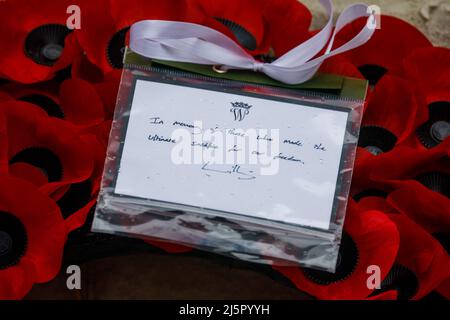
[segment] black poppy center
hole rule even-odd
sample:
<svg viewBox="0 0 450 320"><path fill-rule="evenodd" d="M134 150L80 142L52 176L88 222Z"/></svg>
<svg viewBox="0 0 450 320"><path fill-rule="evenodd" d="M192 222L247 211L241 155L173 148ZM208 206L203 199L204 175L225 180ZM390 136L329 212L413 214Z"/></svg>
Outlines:
<svg viewBox="0 0 450 320"><path fill-rule="evenodd" d="M429 189L433 191L441 194L449 198L450 198L450 175L440 172L428 172L430 173L425 173L418 176L415 180L416 180Z"/></svg>
<svg viewBox="0 0 450 320"><path fill-rule="evenodd" d="M51 98L44 95L38 94L28 94L30 95L25 95L18 99L21 101L23 101L31 103L39 107L45 111L49 116L58 118L62 119L64 118L64 114L62 110L58 104L52 99Z"/></svg>
<svg viewBox="0 0 450 320"><path fill-rule="evenodd" d="M58 60L62 54L64 47L66 36L72 31L64 25L60 24L46 24L35 29L30 32L25 40L24 46L25 54L36 63L47 66L53 66Z"/></svg>
<svg viewBox="0 0 450 320"><path fill-rule="evenodd" d="M388 130L384 128L376 126L363 126L360 131L358 146L364 148L374 155L377 155L384 152L387 152L393 149L397 141L397 137L392 133Z"/></svg>
<svg viewBox="0 0 450 320"><path fill-rule="evenodd" d="M20 220L14 216L8 213L4 212L0 212L0 270L7 268L13 265L17 264L20 259L25 253L27 245L27 234L24 226Z"/></svg>
<svg viewBox="0 0 450 320"><path fill-rule="evenodd" d="M353 196L353 199L358 202L362 199L368 197L375 197L386 198L388 194L388 193L382 190L378 189L367 189L358 193Z"/></svg>
<svg viewBox="0 0 450 320"><path fill-rule="evenodd" d="M433 236L442 246L446 251L448 255L449 254L450 256L450 233L440 232L436 233L434 233Z"/></svg>
<svg viewBox="0 0 450 320"><path fill-rule="evenodd" d="M364 78L368 80L370 85L376 85L380 79L384 76L388 70L385 68L377 65L367 64L368 65L363 65L358 68L358 69L364 77Z"/></svg>
<svg viewBox="0 0 450 320"><path fill-rule="evenodd" d="M125 44L127 32L129 31L130 27L125 27L114 34L110 40L107 47L107 59L110 64L113 68L120 69L123 67L123 59L125 51Z"/></svg>
<svg viewBox="0 0 450 320"><path fill-rule="evenodd" d="M57 201L59 207L64 218L67 218L71 215L84 207L91 200L92 190L92 184L90 180L88 180L78 183L72 184L62 198Z"/></svg>
<svg viewBox="0 0 450 320"><path fill-rule="evenodd" d="M273 48L270 48L268 52L264 54L262 54L255 56L256 59L264 63L271 63L275 61L277 59L276 54Z"/></svg>
<svg viewBox="0 0 450 320"><path fill-rule="evenodd" d="M375 290L370 296L376 295L390 290L396 290L398 294L398 300L407 300L413 297L416 293L418 289L419 285L418 280L416 276L411 270L404 266L399 264L394 264L386 277L382 282L380 288Z"/></svg>
<svg viewBox="0 0 450 320"><path fill-rule="evenodd" d="M420 142L427 148L431 148L436 146L445 140L450 136L450 102L446 101L440 101L432 103L428 106L429 112L429 118L427 122L418 127L416 133Z"/></svg>
<svg viewBox="0 0 450 320"><path fill-rule="evenodd" d="M257 42L254 36L247 30L242 26L235 22L228 19L223 18L219 17L214 18L221 23L231 31L236 38L239 44L245 48L252 51L257 49Z"/></svg>
<svg viewBox="0 0 450 320"><path fill-rule="evenodd" d="M51 151L45 148L37 147L32 147L24 150L18 153L10 160L10 164L21 163L25 163L31 165L40 169L47 177L49 182L61 181L63 174L63 169L62 164L59 158Z"/></svg>
<svg viewBox="0 0 450 320"><path fill-rule="evenodd" d="M311 280L311 281L320 285L327 285L341 281L342 281L349 277L354 271L358 262L359 256L357 245L354 241L349 235L344 232L342 238L337 260L336 269L335 273L332 273L324 271L305 268L303 271L306 277Z"/></svg>

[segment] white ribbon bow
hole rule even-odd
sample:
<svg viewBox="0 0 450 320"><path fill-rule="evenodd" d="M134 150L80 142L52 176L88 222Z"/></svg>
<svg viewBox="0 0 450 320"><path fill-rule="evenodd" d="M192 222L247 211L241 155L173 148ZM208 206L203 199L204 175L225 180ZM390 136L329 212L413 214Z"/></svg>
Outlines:
<svg viewBox="0 0 450 320"><path fill-rule="evenodd" d="M283 55L271 63L264 63L256 60L228 36L208 27L192 23L154 20L143 20L132 25L130 33L130 48L135 52L143 56L154 59L212 65L220 65L222 70L235 69L252 70L262 72L272 78L287 84L293 84L302 83L312 78L324 61L328 58L363 45L371 38L376 28L376 20L374 14L369 11L369 7L364 4L354 4L346 8L339 17L336 23L336 27L333 33L333 6L330 0L319 0L325 8L329 17L327 23L323 29L315 35ZM360 32L352 39L335 50L331 50L337 33L346 25L361 17L368 17L366 23ZM328 44L324 54L318 57L313 58Z"/></svg>

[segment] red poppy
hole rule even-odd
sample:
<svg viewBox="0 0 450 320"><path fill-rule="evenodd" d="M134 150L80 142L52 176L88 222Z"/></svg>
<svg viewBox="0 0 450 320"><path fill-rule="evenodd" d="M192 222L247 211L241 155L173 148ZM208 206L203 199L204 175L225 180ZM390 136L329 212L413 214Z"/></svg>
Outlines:
<svg viewBox="0 0 450 320"><path fill-rule="evenodd" d="M402 214L390 214L389 218L394 221L400 234L400 248L394 265L388 275L383 281L381 285L381 291L396 289L399 295L398 299L420 299L429 293L450 275L450 261L447 254L438 241L437 241L418 225Z"/></svg>
<svg viewBox="0 0 450 320"><path fill-rule="evenodd" d="M398 294L398 299L420 299L429 293L450 274L450 261L442 245L437 241L420 226L407 217L408 212L393 207L388 201L378 198L365 198L358 203L363 210L383 210L391 220L395 222L400 234L400 248L394 265L387 276L383 281L380 289L375 291L371 296L375 296L392 290L396 290ZM410 195L410 199L414 199L414 195Z"/></svg>
<svg viewBox="0 0 450 320"><path fill-rule="evenodd" d="M58 198L60 189L85 180L92 175L93 167L92 156L88 147L81 137L77 128L65 121L47 116L45 112L26 102L16 101L10 101L0 104L0 112L4 113L7 123L8 150L9 174L28 180L38 186L44 192Z"/></svg>
<svg viewBox="0 0 450 320"><path fill-rule="evenodd" d="M429 190L437 192L448 197L448 176L450 172L448 149L449 151L450 139L448 139L436 148L419 150L406 146L399 146L392 151L379 158L374 165L372 176L373 179L386 183L395 188L407 187L412 181L416 181L427 187Z"/></svg>
<svg viewBox="0 0 450 320"><path fill-rule="evenodd" d="M383 213L376 211L361 211L355 203L350 200L346 217L343 236L340 248L336 273L331 273L303 268L274 266L274 268L286 276L300 289L320 299L364 299L373 291L367 287L367 268L373 265L380 266L381 278L386 276L393 264L399 247L399 235L394 223Z"/></svg>
<svg viewBox="0 0 450 320"><path fill-rule="evenodd" d="M2 59L0 66L0 74L10 79L25 83L31 83L51 79L56 72L69 66L73 57L79 50L75 37L67 27L66 23L68 16L66 12L68 7L73 4L73 1L65 0L50 0L46 1L32 0L16 0L14 1L1 1L0 6L0 55Z"/></svg>
<svg viewBox="0 0 450 320"><path fill-rule="evenodd" d="M60 84L55 82L50 82L42 84L29 86L22 86L15 84L7 85L6 87L11 96L17 100L28 102L45 111L49 116L66 120L78 126L88 126L98 124L103 121L105 112L102 100L92 85L85 81L80 79L69 79Z"/></svg>
<svg viewBox="0 0 450 320"><path fill-rule="evenodd" d="M450 135L450 49L433 47L431 48L423 48L414 50L403 62L403 69L404 75L410 82L421 104L421 111L423 116L416 120L415 135L412 135L411 144L416 147L418 145L428 148L436 147Z"/></svg>
<svg viewBox="0 0 450 320"><path fill-rule="evenodd" d="M413 26L402 20L391 16L381 15L381 28L375 32L372 38L365 45L342 54L351 61L369 81L372 85L376 84L381 77L388 71L392 74L399 74L401 70L401 65L403 60L413 49L423 47L431 47L432 45L428 39L418 30ZM365 17L349 24L342 29L338 34L336 38L335 45L337 47L347 42L358 33L366 21Z"/></svg>
<svg viewBox="0 0 450 320"><path fill-rule="evenodd" d="M276 58L280 56L302 43L311 37L311 33L309 31L312 19L312 14L303 4L296 0L286 0L282 1L272 0L266 0L262 14L264 19L264 39L261 43L268 44L274 50L273 54ZM259 2L257 6L261 6ZM265 49L263 44L262 49Z"/></svg>
<svg viewBox="0 0 450 320"><path fill-rule="evenodd" d="M33 283L41 283L49 281L59 272L66 235L64 222L56 205L52 200L40 192L31 184L25 181L10 177L3 176L0 180L0 299L20 299L30 290ZM26 202L22 197L26 193Z"/></svg>
<svg viewBox="0 0 450 320"><path fill-rule="evenodd" d="M207 17L213 19L221 24L227 29L227 34L236 40L241 46L254 55L265 53L268 51L269 47L268 43L264 37L266 25L264 19L265 3L258 0L238 1L240 0L218 0L214 1L202 0L196 0L200 7ZM223 27L218 31L223 31Z"/></svg>
<svg viewBox="0 0 450 320"><path fill-rule="evenodd" d="M122 68L122 62L124 49L128 40L128 31L131 25L139 20L154 19L180 21L186 21L199 23L203 22L204 15L197 11L195 6L191 5L189 1L180 0L175 3L170 1L144 0L105 0L91 1L83 0L83 27L76 31L77 39L87 54L88 59L106 73L112 70ZM107 8L100 16L97 8Z"/></svg>
<svg viewBox="0 0 450 320"><path fill-rule="evenodd" d="M386 75L378 82L367 103L362 121L354 170L351 193L356 200L369 196L386 197L394 188L371 176L373 169L380 160L396 146L404 142L413 132L416 119L421 118L418 105L413 90L408 82L396 76Z"/></svg>
<svg viewBox="0 0 450 320"><path fill-rule="evenodd" d="M358 145L366 149L375 155L392 150L394 146L404 141L414 130L414 124L418 110L418 105L415 99L414 92L407 81L395 76L386 75L377 84L364 112Z"/></svg>
<svg viewBox="0 0 450 320"><path fill-rule="evenodd" d="M390 194L387 199L391 206L402 212L425 229L438 240L444 239L443 243L448 242L448 235L450 231L450 202L449 198L450 182L450 160L449 153L450 139L447 140L435 148L419 150L407 147L399 147L391 153L387 154L377 162L372 176L377 180L397 189Z"/></svg>

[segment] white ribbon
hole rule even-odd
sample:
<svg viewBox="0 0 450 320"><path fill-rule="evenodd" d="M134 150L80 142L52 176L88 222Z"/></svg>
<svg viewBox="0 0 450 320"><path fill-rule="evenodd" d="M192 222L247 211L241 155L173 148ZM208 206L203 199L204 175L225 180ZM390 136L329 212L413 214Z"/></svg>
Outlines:
<svg viewBox="0 0 450 320"><path fill-rule="evenodd" d="M312 37L291 50L271 63L264 63L256 60L228 36L208 27L191 23L155 20L143 20L132 25L130 33L130 48L135 52L143 56L154 59L212 65L220 65L223 70L233 69L252 70L264 73L272 78L287 84L293 84L302 83L312 78L324 61L328 58L363 45L371 38L376 28L376 20L374 14L370 12L366 4L354 4L346 8L339 17L333 33L333 6L330 0L319 0L327 11L328 21L322 30ZM361 17L368 17L367 21L361 31L352 39L338 48L331 50L337 33L346 25ZM324 54L318 57L314 57L327 46Z"/></svg>

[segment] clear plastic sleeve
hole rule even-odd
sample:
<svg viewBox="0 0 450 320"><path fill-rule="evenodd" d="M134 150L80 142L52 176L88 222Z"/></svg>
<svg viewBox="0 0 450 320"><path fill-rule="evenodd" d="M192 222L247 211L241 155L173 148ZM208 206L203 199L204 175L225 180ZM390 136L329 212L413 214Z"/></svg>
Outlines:
<svg viewBox="0 0 450 320"><path fill-rule="evenodd" d="M166 67L126 64L122 76L107 154L102 185L92 230L96 232L110 233L119 235L160 240L188 245L200 249L259 263L284 265L299 264L311 268L334 272L336 264L350 186L362 112L363 101L359 99L346 98L336 95L256 84L245 82L214 78ZM193 203L188 204L175 201L163 201L149 197L138 197L117 193L116 184L121 167L127 132L130 128L130 115L132 111L136 84L139 80L198 88L218 92L230 93L263 99L287 101L326 110L339 110L348 114L342 145L337 176L330 176L324 185L303 184L302 189L309 188L306 192L329 194L328 190L332 190L332 206L328 227L316 227L299 223L286 223L282 218L272 219L197 206ZM139 156L140 150L132 150L133 154ZM148 108L152 108L153 101L148 101ZM221 186L217 185L217 191L221 191ZM168 191L177 192L176 188ZM297 214L302 217L302 211Z"/></svg>

